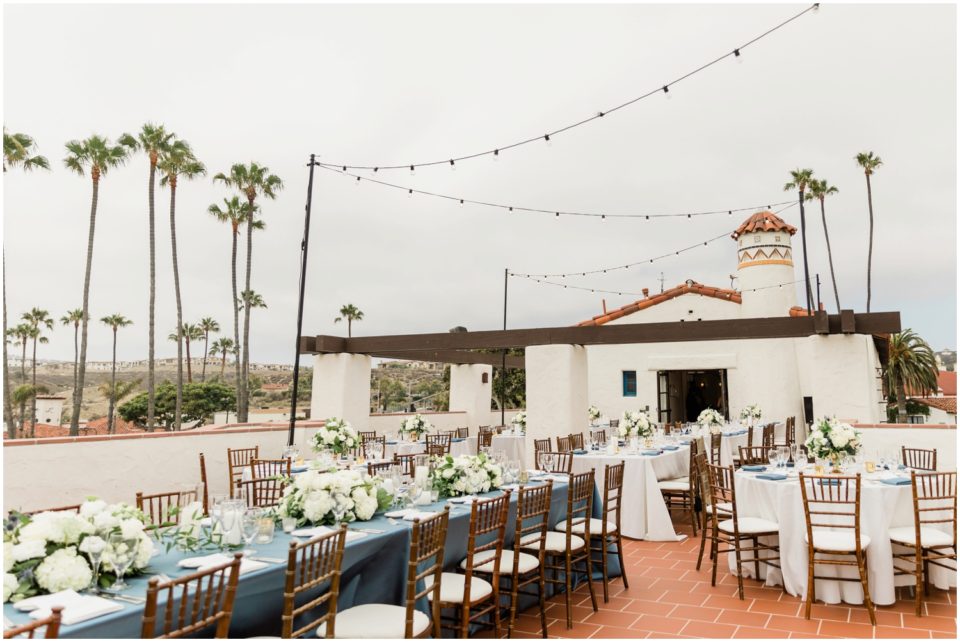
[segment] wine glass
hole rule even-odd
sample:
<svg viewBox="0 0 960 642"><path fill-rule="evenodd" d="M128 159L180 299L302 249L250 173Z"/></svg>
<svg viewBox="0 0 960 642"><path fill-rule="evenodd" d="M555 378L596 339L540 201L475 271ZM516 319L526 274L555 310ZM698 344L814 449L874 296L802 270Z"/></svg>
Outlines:
<svg viewBox="0 0 960 642"><path fill-rule="evenodd" d="M124 574L129 570L136 558L139 545L139 539L135 537L133 538L125 538L122 532L115 532L110 534L109 539L109 548L107 552L107 558L114 568L116 575L116 580L111 588L117 591L128 588L128 585L123 579Z"/></svg>
<svg viewBox="0 0 960 642"><path fill-rule="evenodd" d="M785 468L790 457L790 448L787 446L779 446L778 449L779 461L778 465L782 468Z"/></svg>
<svg viewBox="0 0 960 642"><path fill-rule="evenodd" d="M99 571L103 555L107 547L107 543L100 537L93 535L88 535L81 543L80 548L87 556L90 562L92 570L92 578L91 583L88 588L89 591L94 592L98 591L98 579Z"/></svg>
<svg viewBox="0 0 960 642"><path fill-rule="evenodd" d="M250 547L258 533L259 521L262 515L262 510L258 508L248 508L243 513L241 517L241 532L246 545L243 551L243 555L249 557L257 552Z"/></svg>
<svg viewBox="0 0 960 642"><path fill-rule="evenodd" d="M238 511L243 509L243 503L238 508L239 500L227 500L220 503L219 520L221 530L221 545L225 542L229 542L230 535L237 523Z"/></svg>
<svg viewBox="0 0 960 642"><path fill-rule="evenodd" d="M551 453L545 453L547 452L541 454L541 469L547 472L552 472L554 465L554 455Z"/></svg>
<svg viewBox="0 0 960 642"><path fill-rule="evenodd" d="M768 458L769 462L772 467L777 467L779 459L779 452L775 449L770 449L768 452Z"/></svg>

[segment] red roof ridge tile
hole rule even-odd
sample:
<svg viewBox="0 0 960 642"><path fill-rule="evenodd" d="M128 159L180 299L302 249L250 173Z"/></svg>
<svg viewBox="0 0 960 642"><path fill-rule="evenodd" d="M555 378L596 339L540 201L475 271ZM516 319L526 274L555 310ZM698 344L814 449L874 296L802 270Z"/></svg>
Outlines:
<svg viewBox="0 0 960 642"><path fill-rule="evenodd" d="M786 231L791 235L795 234L797 230L795 227L788 224L775 214L769 211L761 211L752 215L741 224L731 235L732 239L737 239L745 233Z"/></svg>
<svg viewBox="0 0 960 642"><path fill-rule="evenodd" d="M703 285L694 281L687 282L666 290L651 297L647 297L579 323L576 326L597 326L627 315L653 306L686 294L697 294L735 303L740 304L742 301L740 292L735 290Z"/></svg>

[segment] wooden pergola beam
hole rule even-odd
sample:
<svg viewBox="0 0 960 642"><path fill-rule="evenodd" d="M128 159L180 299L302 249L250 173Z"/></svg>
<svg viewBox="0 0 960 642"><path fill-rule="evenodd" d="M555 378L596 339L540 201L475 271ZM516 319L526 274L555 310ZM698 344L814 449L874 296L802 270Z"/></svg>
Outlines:
<svg viewBox="0 0 960 642"><path fill-rule="evenodd" d="M528 329L376 336L347 338L325 335L301 338L301 350L305 353L350 353L401 358L400 353L431 353L441 356L452 356L448 351L486 349L502 349L554 344L579 345L604 345L729 340L792 338L814 335L858 333L867 335L895 333L901 329L899 312L852 314L849 310L840 315L828 315L824 312L817 312L811 317L781 317L591 326L570 326ZM488 355L498 360L497 355Z"/></svg>

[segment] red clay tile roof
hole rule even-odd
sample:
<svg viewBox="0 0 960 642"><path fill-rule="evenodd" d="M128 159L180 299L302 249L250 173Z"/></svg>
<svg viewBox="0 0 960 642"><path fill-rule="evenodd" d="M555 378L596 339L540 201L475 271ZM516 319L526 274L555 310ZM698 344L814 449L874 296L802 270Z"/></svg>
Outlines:
<svg viewBox="0 0 960 642"><path fill-rule="evenodd" d="M577 326L597 326L683 295L688 294L697 294L735 303L741 304L741 294L734 290L706 286L692 281L690 285L682 284L656 295L639 300L615 310L596 316L589 320L578 323Z"/></svg>
<svg viewBox="0 0 960 642"><path fill-rule="evenodd" d="M34 438L64 437L69 435L69 425L60 426L42 423L37 423L34 433ZM91 435L107 435L107 418L101 418L85 424L81 423L79 430L80 436ZM117 416L115 420L115 434L141 433L145 431L129 421L128 423ZM24 428L28 435L30 428L29 424Z"/></svg>
<svg viewBox="0 0 960 642"><path fill-rule="evenodd" d="M957 410L957 399L955 395L950 397L913 397L913 401L935 408L939 409L951 414L956 414Z"/></svg>
<svg viewBox="0 0 960 642"><path fill-rule="evenodd" d="M745 233L787 231L790 235L794 235L797 229L784 221L775 214L769 211L762 211L754 214L742 223L731 235L733 239L737 239Z"/></svg>
<svg viewBox="0 0 960 642"><path fill-rule="evenodd" d="M957 396L957 373L948 371L938 371L937 378L940 394L947 396Z"/></svg>
<svg viewBox="0 0 960 642"><path fill-rule="evenodd" d="M789 315L792 317L805 317L809 316L809 315L805 307L799 306L792 306L789 311ZM825 311L824 303L823 305L822 301L819 307L819 311Z"/></svg>

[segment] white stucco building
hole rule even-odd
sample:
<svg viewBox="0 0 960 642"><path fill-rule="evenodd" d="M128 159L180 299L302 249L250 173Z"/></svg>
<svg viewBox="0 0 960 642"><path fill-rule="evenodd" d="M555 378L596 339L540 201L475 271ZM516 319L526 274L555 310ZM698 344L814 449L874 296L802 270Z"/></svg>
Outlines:
<svg viewBox="0 0 960 642"><path fill-rule="evenodd" d="M713 407L735 418L745 405L760 403L767 418L780 420L792 415L803 421L804 398L809 396L815 416L829 415L872 424L882 420L885 408L880 377L880 360L873 336L860 334L832 334L784 339L727 340L613 345L591 345L580 349L585 352L588 403L596 405L607 417L618 417L623 411L647 408L658 421L693 421L702 408ZM805 308L797 307L792 238L797 230L769 211L753 214L734 233L739 290L705 286L693 280L615 310L609 310L578 325L611 325L682 321L692 323L709 320L807 315ZM531 355L528 349L528 372Z"/></svg>

